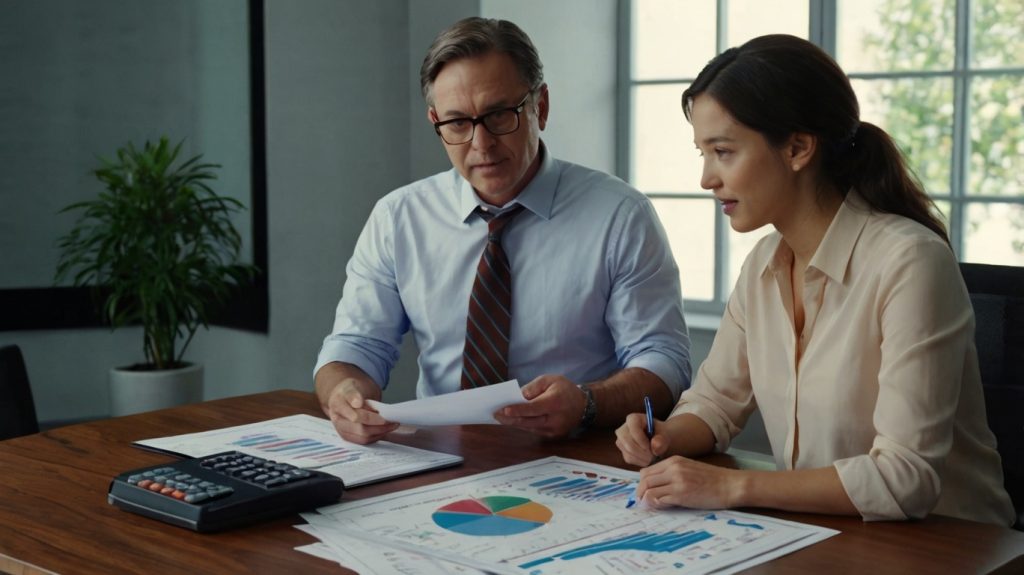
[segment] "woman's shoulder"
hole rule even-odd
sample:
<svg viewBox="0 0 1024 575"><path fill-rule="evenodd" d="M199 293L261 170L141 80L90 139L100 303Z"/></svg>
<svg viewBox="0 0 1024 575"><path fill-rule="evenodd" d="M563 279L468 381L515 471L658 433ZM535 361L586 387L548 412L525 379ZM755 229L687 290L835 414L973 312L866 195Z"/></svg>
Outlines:
<svg viewBox="0 0 1024 575"><path fill-rule="evenodd" d="M948 243L931 229L909 218L893 214L873 213L864 228L857 246L852 268L861 270L854 275L866 274L877 278L881 285L896 285L908 281L930 283L936 290L958 289L962 284L957 258Z"/></svg>
<svg viewBox="0 0 1024 575"><path fill-rule="evenodd" d="M869 216L861 236L860 242L866 251L884 259L898 259L926 255L943 259L951 259L955 261L955 256L946 240L924 225L910 218L896 214L873 212Z"/></svg>

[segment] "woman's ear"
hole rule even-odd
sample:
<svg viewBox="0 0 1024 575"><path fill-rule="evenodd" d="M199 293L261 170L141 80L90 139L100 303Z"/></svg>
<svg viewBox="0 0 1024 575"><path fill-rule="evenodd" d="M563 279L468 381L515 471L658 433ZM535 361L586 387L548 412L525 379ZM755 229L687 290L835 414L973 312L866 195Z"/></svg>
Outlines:
<svg viewBox="0 0 1024 575"><path fill-rule="evenodd" d="M794 172L798 172L808 166L813 160L816 152L817 144L817 137L811 134L802 132L795 132L790 137L784 149L786 158Z"/></svg>

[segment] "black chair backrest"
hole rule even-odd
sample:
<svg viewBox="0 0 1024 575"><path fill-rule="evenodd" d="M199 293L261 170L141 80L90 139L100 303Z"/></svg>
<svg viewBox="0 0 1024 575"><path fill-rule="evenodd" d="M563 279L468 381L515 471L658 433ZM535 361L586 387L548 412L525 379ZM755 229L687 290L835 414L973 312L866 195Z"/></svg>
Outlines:
<svg viewBox="0 0 1024 575"><path fill-rule="evenodd" d="M15 345L0 346L0 440L36 433L39 431L33 398L24 361L19 347Z"/></svg>
<svg viewBox="0 0 1024 575"><path fill-rule="evenodd" d="M1012 499L1018 516L1017 529L1024 529L1024 267L961 263L960 268L970 295L976 318L975 344L977 348L989 426L995 435L1004 470L1004 484Z"/></svg>

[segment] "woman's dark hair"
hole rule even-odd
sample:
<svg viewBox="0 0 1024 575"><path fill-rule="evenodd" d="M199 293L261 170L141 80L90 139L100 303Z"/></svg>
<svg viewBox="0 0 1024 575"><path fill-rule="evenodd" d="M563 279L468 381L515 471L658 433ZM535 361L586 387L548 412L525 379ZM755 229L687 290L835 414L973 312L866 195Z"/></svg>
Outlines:
<svg viewBox="0 0 1024 575"><path fill-rule="evenodd" d="M432 91L433 83L443 67L450 62L459 59L478 56L492 52L504 53L510 56L531 93L535 92L543 83L543 67L536 50L529 37L517 26L510 21L475 17L470 17L461 20L439 34L430 47L421 67L420 74L421 90L428 105L433 105Z"/></svg>
<svg viewBox="0 0 1024 575"><path fill-rule="evenodd" d="M771 145L780 146L794 133L806 133L817 137L823 175L844 196L851 188L856 190L874 210L908 217L926 226L949 243L944 224L936 215L935 205L911 171L891 137L879 127L859 120L859 104L846 75L828 54L808 41L790 35L765 35L725 51L709 62L682 96L683 111L689 121L694 99L705 92L739 122L762 134Z"/></svg>

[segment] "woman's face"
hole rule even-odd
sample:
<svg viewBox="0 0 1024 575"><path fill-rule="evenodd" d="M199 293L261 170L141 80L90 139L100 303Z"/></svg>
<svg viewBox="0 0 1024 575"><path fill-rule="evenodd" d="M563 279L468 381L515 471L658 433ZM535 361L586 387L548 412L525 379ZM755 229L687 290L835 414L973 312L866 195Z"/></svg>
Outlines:
<svg viewBox="0 0 1024 575"><path fill-rule="evenodd" d="M738 122L708 94L700 94L693 101L690 118L694 131L695 143L703 158L702 188L712 191L730 220L731 227L738 232L752 231L771 223L778 228L790 214L795 185L794 169L787 160L783 150L770 145L763 135Z"/></svg>

